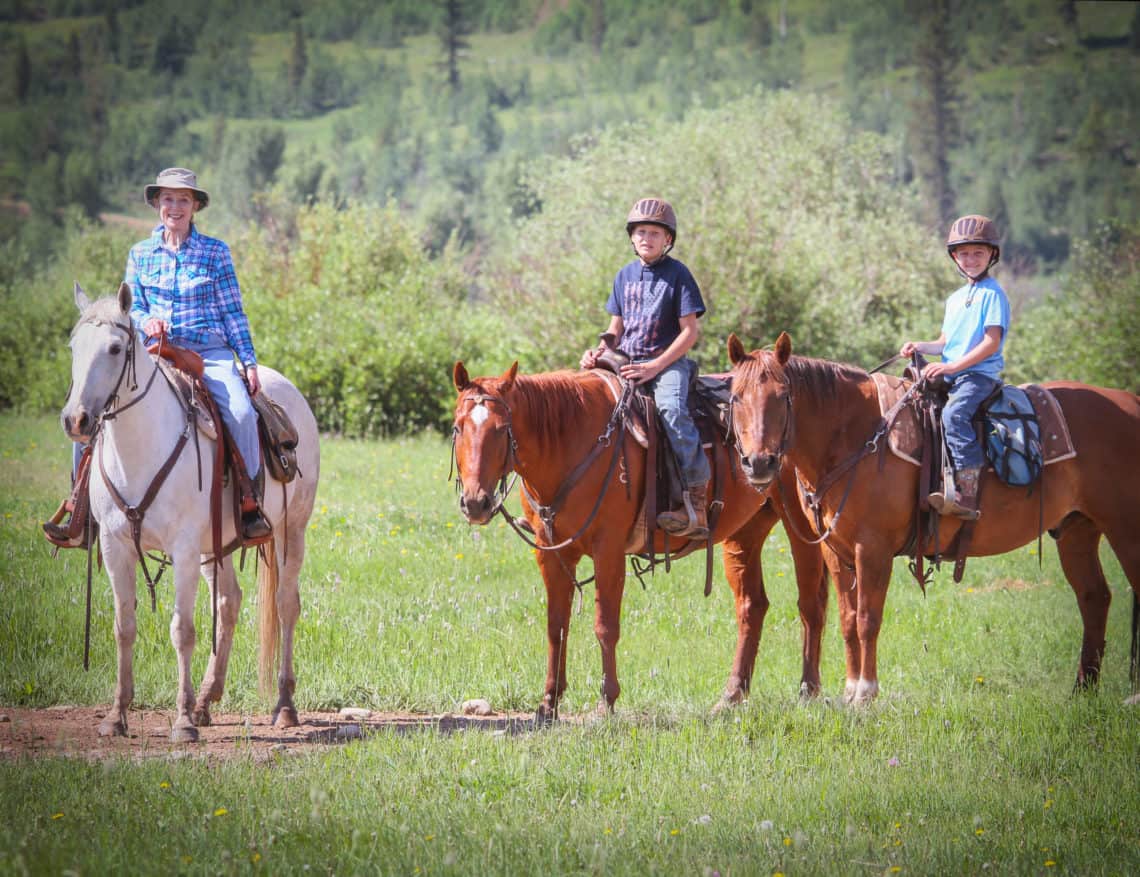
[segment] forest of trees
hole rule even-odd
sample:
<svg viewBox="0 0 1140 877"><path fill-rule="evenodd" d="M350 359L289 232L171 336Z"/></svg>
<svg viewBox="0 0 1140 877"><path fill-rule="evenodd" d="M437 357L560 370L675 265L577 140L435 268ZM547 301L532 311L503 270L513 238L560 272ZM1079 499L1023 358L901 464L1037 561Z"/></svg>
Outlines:
<svg viewBox="0 0 1140 877"><path fill-rule="evenodd" d="M953 214L985 211L1003 228L1003 268L1015 278L1014 301L1034 330L1102 333L1107 314L1111 365L1136 369L1137 345L1120 333L1136 324L1136 244L1140 213L1140 4L1037 0L683 0L657 7L627 0L136 0L9 0L0 14L0 292L12 339L34 337L49 350L66 338L68 276L87 271L111 285L138 230L103 223L151 220L140 190L162 166L193 166L216 197L201 221L232 240L260 348L305 361L306 385L327 427L359 433L400 431L440 423L447 392L445 375L408 389L396 379L403 371L441 369L456 350L499 371L512 354L531 367L564 366L599 327L604 291L624 255L619 219L635 194L651 190L672 198L682 215L681 249L715 302L701 358L715 365L717 337L752 321L760 344L769 325L794 327L814 354L868 362L895 345L901 329L937 329L938 304L952 282L937 244ZM279 335L309 306L340 314L341 297L371 315L351 330L385 332L395 353L341 365ZM18 395L9 380L30 361L6 350L0 357L0 407L49 405L60 367L49 357L33 365L40 387ZM343 257L341 277L296 261L318 258L309 234ZM1051 357L1033 349L1026 377L1054 374L1065 350ZM1074 311L1068 289L1096 289L1097 308ZM424 320L437 307L466 315L443 328ZM25 301L28 288L48 297L57 283L64 304ZM1082 360L1083 375L1112 374L1095 354ZM355 258L349 242L400 253ZM479 327L496 345L473 341L464 326ZM65 325L34 326L49 312L61 315Z"/></svg>

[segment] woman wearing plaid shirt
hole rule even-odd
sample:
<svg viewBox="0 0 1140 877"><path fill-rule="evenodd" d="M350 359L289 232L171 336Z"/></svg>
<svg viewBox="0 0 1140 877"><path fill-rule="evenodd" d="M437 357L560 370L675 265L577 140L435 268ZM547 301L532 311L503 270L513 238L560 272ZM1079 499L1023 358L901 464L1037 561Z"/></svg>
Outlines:
<svg viewBox="0 0 1140 877"><path fill-rule="evenodd" d="M256 413L250 398L261 390L257 362L229 249L223 241L200 234L193 222L194 214L209 204L209 193L198 187L195 173L183 168L168 168L143 190L146 202L157 210L159 222L151 236L131 247L124 276L133 296L131 319L146 337L155 339L164 334L170 343L198 352L205 362L204 378L238 452L231 456L241 497L243 542L255 544L271 535L271 527L261 511L253 482L261 465ZM64 547L83 544L79 523L74 516L69 524L50 521L43 526L50 540Z"/></svg>

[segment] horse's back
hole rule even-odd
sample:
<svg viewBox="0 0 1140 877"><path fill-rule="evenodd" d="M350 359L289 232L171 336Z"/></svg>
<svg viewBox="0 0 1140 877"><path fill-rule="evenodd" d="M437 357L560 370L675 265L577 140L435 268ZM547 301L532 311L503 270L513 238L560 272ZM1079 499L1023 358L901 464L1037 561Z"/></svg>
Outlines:
<svg viewBox="0 0 1140 877"><path fill-rule="evenodd" d="M1116 453L1135 459L1140 443L1140 397L1125 390L1108 388L1068 381L1055 381L1041 384L1055 396L1063 412L1078 455Z"/></svg>

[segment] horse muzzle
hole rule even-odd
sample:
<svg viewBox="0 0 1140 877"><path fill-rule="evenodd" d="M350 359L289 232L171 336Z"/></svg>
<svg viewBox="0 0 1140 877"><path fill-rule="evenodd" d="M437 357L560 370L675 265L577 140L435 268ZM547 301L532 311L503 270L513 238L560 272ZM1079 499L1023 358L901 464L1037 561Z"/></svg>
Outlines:
<svg viewBox="0 0 1140 877"><path fill-rule="evenodd" d="M751 454L741 454L740 458L742 471L752 487L761 492L767 489L775 480L779 473L781 461L780 455L769 453L755 453Z"/></svg>
<svg viewBox="0 0 1140 877"><path fill-rule="evenodd" d="M479 525L485 525L491 520L497 507L492 497L482 488L473 494L469 494L466 490L462 492L459 499L460 510L469 523Z"/></svg>
<svg viewBox="0 0 1140 877"><path fill-rule="evenodd" d="M85 443L90 441L94 434L97 418L90 415L82 405L74 408L68 407L61 412L61 424L64 432L72 441Z"/></svg>

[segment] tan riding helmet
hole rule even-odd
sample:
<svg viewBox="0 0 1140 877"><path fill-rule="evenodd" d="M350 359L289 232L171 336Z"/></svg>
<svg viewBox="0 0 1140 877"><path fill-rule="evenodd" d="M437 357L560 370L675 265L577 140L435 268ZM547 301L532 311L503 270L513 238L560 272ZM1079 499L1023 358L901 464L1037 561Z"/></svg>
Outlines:
<svg viewBox="0 0 1140 877"><path fill-rule="evenodd" d="M956 247L968 244L986 244L993 248L994 252L990 263L990 267L997 263L1000 257L1000 239L995 224L987 216L972 214L958 218L951 226L947 240L947 252L953 259L953 252Z"/></svg>
<svg viewBox="0 0 1140 877"><path fill-rule="evenodd" d="M632 229L636 225L646 223L656 224L668 230L675 244L677 234L676 230L677 224L675 213L671 205L664 199L649 197L638 200L630 210L627 217L626 226L627 235L632 233Z"/></svg>

